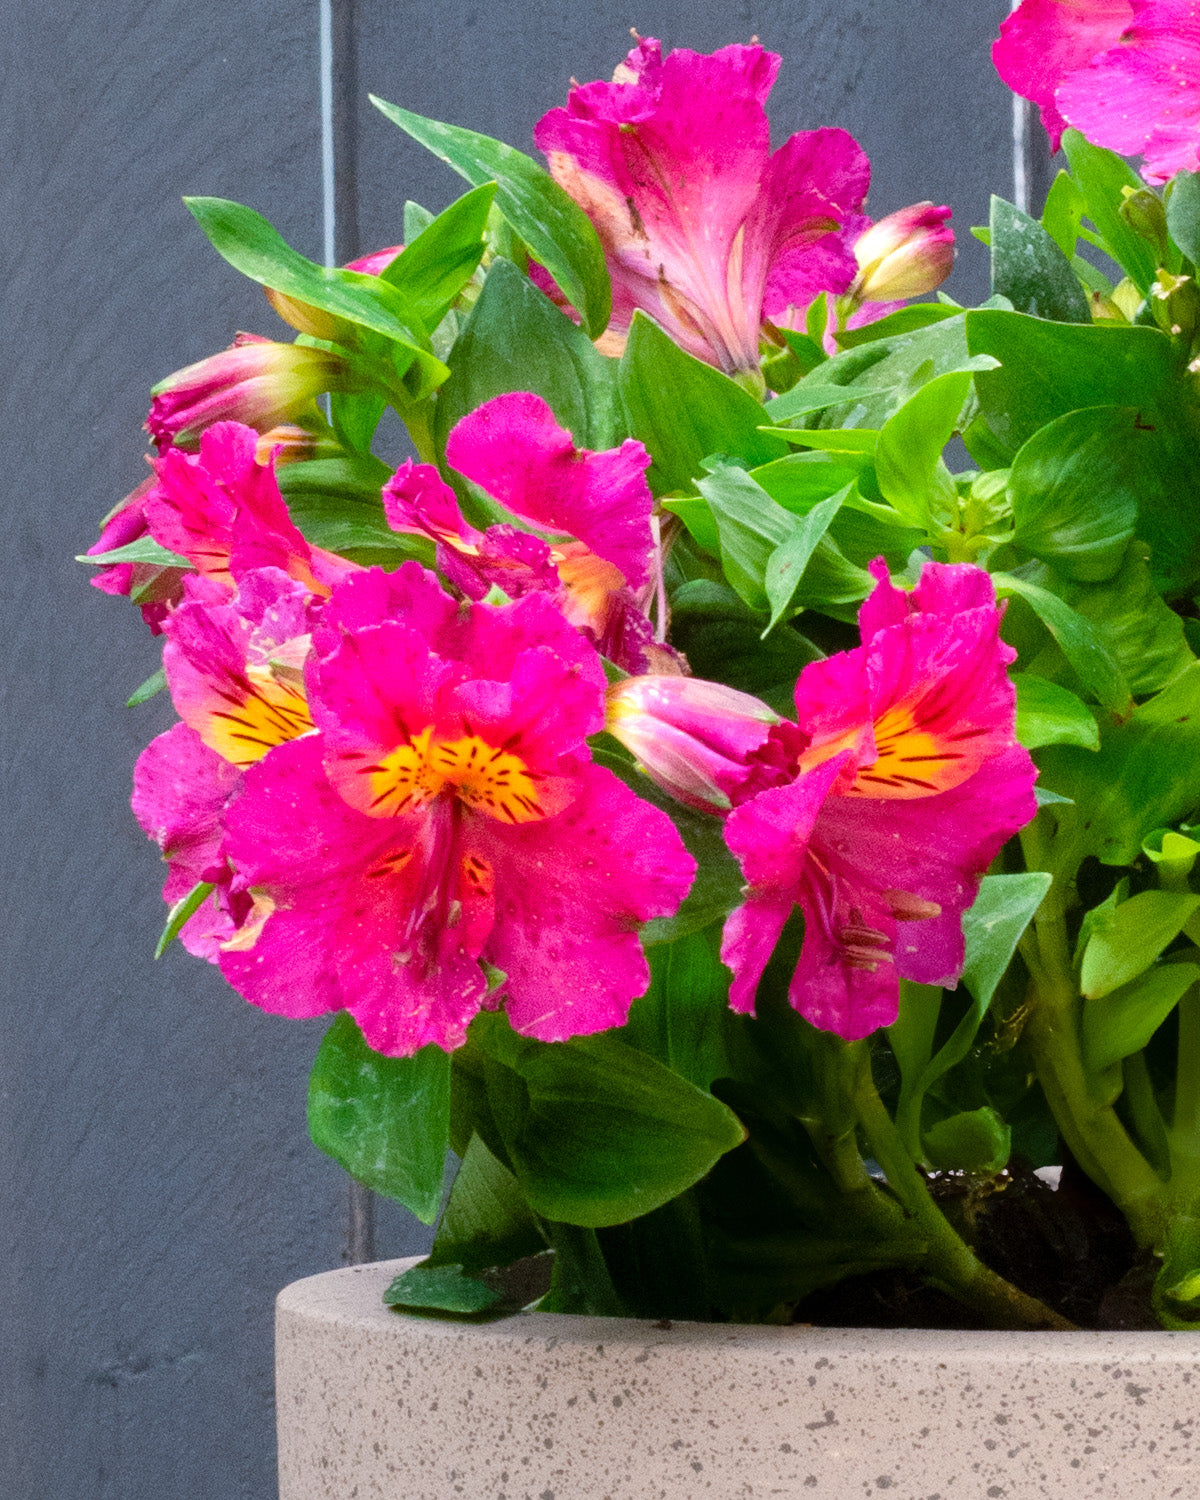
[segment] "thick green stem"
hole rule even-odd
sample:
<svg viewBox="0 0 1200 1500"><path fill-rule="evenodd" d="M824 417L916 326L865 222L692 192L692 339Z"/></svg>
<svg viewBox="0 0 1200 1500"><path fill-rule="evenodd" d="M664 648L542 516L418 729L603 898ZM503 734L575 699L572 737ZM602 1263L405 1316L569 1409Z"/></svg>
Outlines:
<svg viewBox="0 0 1200 1500"><path fill-rule="evenodd" d="M859 1071L855 1089L855 1104L867 1144L884 1173L890 1188L926 1242L920 1268L928 1278L959 1301L981 1313L994 1327L1071 1329L1074 1325L1037 1299L1019 1290L980 1261L938 1208L929 1193L926 1180L906 1150L903 1139L877 1093L865 1052L865 1064Z"/></svg>

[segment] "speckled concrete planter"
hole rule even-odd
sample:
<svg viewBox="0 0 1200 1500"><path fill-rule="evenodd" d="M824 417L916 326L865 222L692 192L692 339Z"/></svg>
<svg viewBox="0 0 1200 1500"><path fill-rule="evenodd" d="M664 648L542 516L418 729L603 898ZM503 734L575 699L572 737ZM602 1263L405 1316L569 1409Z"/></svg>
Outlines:
<svg viewBox="0 0 1200 1500"><path fill-rule="evenodd" d="M470 1327L397 1315L381 1306L381 1291L406 1261L332 1272L292 1284L278 1301L277 1378L281 1500L777 1500L841 1500L878 1495L880 1500L1095 1500L1196 1500L1200 1495L1200 1334L993 1334L760 1328L531 1315Z"/></svg>

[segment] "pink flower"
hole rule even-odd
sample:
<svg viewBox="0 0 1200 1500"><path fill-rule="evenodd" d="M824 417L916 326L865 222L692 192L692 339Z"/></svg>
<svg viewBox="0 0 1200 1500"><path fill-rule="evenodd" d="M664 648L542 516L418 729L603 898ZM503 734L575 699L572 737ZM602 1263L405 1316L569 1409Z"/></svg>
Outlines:
<svg viewBox="0 0 1200 1500"><path fill-rule="evenodd" d="M637 307L650 314L686 351L729 372L757 369L761 319L810 302L822 290L842 293L854 278L855 265L842 229L862 207L869 180L869 163L852 137L842 130L825 129L795 134L773 155L764 104L781 60L757 45L728 47L709 55L676 49L664 59L656 39L641 40L608 83L594 82L571 89L566 106L545 114L535 129L535 142L547 155L552 175L587 212L602 240L613 283L613 329L626 329Z"/></svg>
<svg viewBox="0 0 1200 1500"><path fill-rule="evenodd" d="M497 994L518 1032L554 1041L619 1025L649 980L636 926L677 909L695 869L670 821L591 760L584 740L603 725L603 675L595 653L540 594L500 607L458 604L424 571L411 562L391 576L371 569L337 587L325 608L314 640L319 659L309 668L309 704L319 732L277 747L245 773L244 790L226 813L226 849L255 910L221 955L222 972L248 1000L274 1012L300 1017L347 1007L373 1049L406 1056L430 1042L449 1050L461 1044L469 1021L488 1000L488 971L502 984Z"/></svg>
<svg viewBox="0 0 1200 1500"><path fill-rule="evenodd" d="M263 432L313 410L316 395L345 388L349 380L348 365L340 355L316 348L290 343L277 343L253 334L239 333L230 348L174 373L154 387L146 428L161 452L173 446L195 449L204 430L219 421L234 420Z"/></svg>
<svg viewBox="0 0 1200 1500"><path fill-rule="evenodd" d="M101 568L89 581L91 585L110 595L130 597L141 608L144 621L155 635L159 633L172 605L182 596L183 568L151 563L113 563ZM149 477L120 502L103 521L99 538L87 551L87 556L96 556L117 550L150 535L146 514L146 502L155 489L155 481Z"/></svg>
<svg viewBox="0 0 1200 1500"><path fill-rule="evenodd" d="M1064 128L1070 124L1096 144L1119 153L1144 156L1142 174L1149 182L1165 182L1178 171L1200 168L1200 16L1191 0L1026 0L1003 24L992 54L997 70L1010 88L1037 103L1056 150Z"/></svg>
<svg viewBox="0 0 1200 1500"><path fill-rule="evenodd" d="M882 560L871 566L879 583L859 613L863 646L805 667L796 687L797 725L781 725L751 762L726 823L726 839L748 882L747 900L726 923L721 956L734 972L730 1003L738 1011L753 1011L757 984L794 906L805 914L804 940L788 994L792 1006L814 1024L853 1040L892 1022L897 1014L899 976L930 984L954 984L963 963L962 914L975 898L981 876L1005 839L1033 817L1035 767L1014 738L1015 693L1004 669L1015 654L999 638L1000 613L988 575L975 567L926 564L917 588L909 595L891 585Z"/></svg>
<svg viewBox="0 0 1200 1500"><path fill-rule="evenodd" d="M645 448L633 439L604 452L575 449L571 434L558 426L546 401L528 392L497 396L457 423L446 442L446 462L516 517L560 538L552 542L504 523L480 532L465 522L454 494L431 465L403 464L383 490L385 515L395 531L424 533L438 543L438 565L446 578L469 598L482 599L495 584L513 599L534 591L551 593L568 621L587 633L604 655L629 671L645 671L655 649L653 631L642 606L660 563L652 526L653 499L644 476L650 460Z"/></svg>
<svg viewBox="0 0 1200 1500"><path fill-rule="evenodd" d="M1091 60L1116 45L1134 17L1132 0L1025 0L1001 23L999 39L992 46L993 63L1004 82L1017 93L1037 104L1053 150L1057 151L1067 123L1056 105L1057 88L1067 76L1086 67Z"/></svg>
<svg viewBox="0 0 1200 1500"><path fill-rule="evenodd" d="M189 919L179 936L187 949L215 963L222 943L230 939L251 910L251 898L233 886L233 873L224 854L223 816L242 783L242 771L274 747L313 729L305 698L302 665L309 648L309 616L314 604L306 589L273 568L247 574L235 599L213 580L191 575L185 580L183 601L165 621L164 665L174 704L183 721L150 743L135 767L133 809L145 832L158 843L170 868L163 893L169 905L178 902L201 880L217 887L212 897Z"/></svg>
<svg viewBox="0 0 1200 1500"><path fill-rule="evenodd" d="M272 463L259 464L256 457L258 438L252 428L233 422L221 422L203 431L195 456L173 447L154 463L156 482L143 501L146 524L155 541L187 559L202 576L218 581L231 592L240 576L259 567L277 567L318 595L327 595L332 584L356 569L356 565L325 550L310 545L292 521L277 484Z"/></svg>

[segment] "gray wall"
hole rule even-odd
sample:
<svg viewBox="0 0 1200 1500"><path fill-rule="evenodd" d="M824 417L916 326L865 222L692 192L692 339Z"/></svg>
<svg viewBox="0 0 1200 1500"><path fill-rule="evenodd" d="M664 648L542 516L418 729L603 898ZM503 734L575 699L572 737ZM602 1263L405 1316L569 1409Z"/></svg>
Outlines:
<svg viewBox="0 0 1200 1500"><path fill-rule="evenodd" d="M17 1500L267 1500L273 1493L270 1314L277 1287L370 1249L370 1228L338 1169L309 1146L304 1127L304 1076L323 1027L266 1017L240 1002L213 971L176 951L156 965L150 956L161 921L158 860L127 811L129 772L139 748L170 721L164 699L130 712L120 702L155 666L155 649L132 610L89 589L71 556L92 542L98 517L144 476L140 428L153 380L224 345L236 327L271 333L273 321L259 294L216 259L178 202L182 192L214 193L254 204L302 251L319 258L323 234L318 0L155 0L4 1L0 113L5 275L0 286L8 522L0 583L6 663L0 683L4 830L0 1083L0 1493ZM964 250L952 289L970 298L985 292L984 254L964 230L986 218L986 189L1011 189L1011 103L990 69L987 47L1006 0L823 0L565 5L544 0L334 0L338 258L397 239L406 196L438 208L456 193L456 180L360 102L367 92L525 144L538 114L563 98L567 79L607 75L625 48L630 22L672 44L706 49L756 33L786 59L772 107L777 131L840 123L855 132L875 162L874 213L926 196L954 204ZM373 1235L380 1255L420 1246L424 1230L383 1205Z"/></svg>

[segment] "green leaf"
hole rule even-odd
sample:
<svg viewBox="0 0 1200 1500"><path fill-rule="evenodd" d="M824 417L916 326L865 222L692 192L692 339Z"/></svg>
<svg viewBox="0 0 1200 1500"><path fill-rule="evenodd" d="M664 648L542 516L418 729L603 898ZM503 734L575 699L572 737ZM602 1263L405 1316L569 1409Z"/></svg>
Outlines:
<svg viewBox="0 0 1200 1500"><path fill-rule="evenodd" d="M1089 999L1083 1008L1082 1033L1085 1066L1093 1073L1098 1073L1143 1049L1193 983L1200 979L1200 967L1190 963L1167 963L1152 968L1100 998Z"/></svg>
<svg viewBox="0 0 1200 1500"><path fill-rule="evenodd" d="M1058 643L1067 659L1086 688L1095 694L1100 704L1117 718L1127 717L1132 707L1132 695L1127 679L1095 628L1081 615L1048 590L1011 574L998 573L993 576L999 598L1015 594L1026 600Z"/></svg>
<svg viewBox="0 0 1200 1500"><path fill-rule="evenodd" d="M717 526L722 566L728 581L750 608L766 613L772 605L764 583L768 564L775 551L792 536L797 526L796 519L776 504L744 469L723 465L697 481L697 488L710 507Z"/></svg>
<svg viewBox="0 0 1200 1500"><path fill-rule="evenodd" d="M463 1314L481 1313L501 1300L501 1293L464 1274L462 1265L433 1265L423 1263L402 1273L392 1281L382 1297L386 1306Z"/></svg>
<svg viewBox="0 0 1200 1500"><path fill-rule="evenodd" d="M999 197L991 198L991 255L993 291L1008 297L1017 311L1045 319L1076 323L1092 323L1088 299L1066 255L1043 226L1024 212Z"/></svg>
<svg viewBox="0 0 1200 1500"><path fill-rule="evenodd" d="M840 350L852 349L879 339L917 331L955 316L958 309L938 303L910 303L881 318L857 328L844 330L836 337Z"/></svg>
<svg viewBox="0 0 1200 1500"><path fill-rule="evenodd" d="M450 1057L432 1043L410 1057L385 1057L369 1049L351 1015L342 1012L329 1028L314 1062L308 1096L308 1125L314 1143L366 1186L405 1205L425 1223L433 1223L441 1203L444 1166L449 1137Z"/></svg>
<svg viewBox="0 0 1200 1500"><path fill-rule="evenodd" d="M1183 620L1164 602L1154 585L1147 559L1148 548L1136 539L1128 545L1124 560L1116 575L1100 583L1080 583L1052 578L1052 589L1083 618L1089 621L1126 677L1131 691L1139 697L1159 690L1196 659L1186 640Z"/></svg>
<svg viewBox="0 0 1200 1500"><path fill-rule="evenodd" d="M1070 744L1097 751L1100 743L1099 731L1093 714L1075 694L1053 682L1027 673L1013 674L1017 693L1016 734L1018 741L1028 750L1051 744Z"/></svg>
<svg viewBox="0 0 1200 1500"><path fill-rule="evenodd" d="M167 685L164 670L160 667L147 678L130 696L126 701L126 707L135 707L147 701L166 689Z"/></svg>
<svg viewBox="0 0 1200 1500"><path fill-rule="evenodd" d="M941 322L851 348L827 361L787 393L786 401L804 401L809 385L853 387L860 399L851 405L828 409L810 422L821 429L850 427L877 430L919 387L930 380L955 371L985 367L972 364L973 351L967 349L965 316L959 312ZM772 409L772 420L780 420Z"/></svg>
<svg viewBox="0 0 1200 1500"><path fill-rule="evenodd" d="M929 380L887 420L881 431L875 457L875 469L880 491L905 520L918 527L928 526L931 514L954 501L954 487L940 456L956 429L971 386L972 374L957 371Z"/></svg>
<svg viewBox="0 0 1200 1500"><path fill-rule="evenodd" d="M1168 230L1175 243L1192 262L1194 266L1200 266L1200 173L1179 171L1172 180L1166 203L1166 215Z"/></svg>
<svg viewBox="0 0 1200 1500"><path fill-rule="evenodd" d="M572 306L580 312L591 337L598 337L607 327L611 309L611 291L601 243L587 215L535 161L506 144L459 127L427 119L372 96L370 101L388 118L476 187L495 180L497 206L515 231L554 278Z"/></svg>
<svg viewBox="0 0 1200 1500"><path fill-rule="evenodd" d="M978 898L963 919L966 953L961 981L984 1007L989 1004L1026 928L1038 909L1051 884L1051 876L1038 870L1009 875L990 875L982 880Z"/></svg>
<svg viewBox="0 0 1200 1500"><path fill-rule="evenodd" d="M426 396L446 378L446 368L424 347L427 332L396 290L378 277L318 265L294 251L265 219L250 208L220 198L193 197L183 200L216 250L235 268L254 281L349 323L382 334L396 346L401 366L415 365L419 374L409 393L416 399Z"/></svg>
<svg viewBox="0 0 1200 1500"><path fill-rule="evenodd" d="M764 573L764 588L771 610L767 631L771 631L789 612L803 581L805 572L814 553L850 491L849 485L843 491L820 502L797 521L790 535L769 554Z"/></svg>
<svg viewBox="0 0 1200 1500"><path fill-rule="evenodd" d="M735 454L750 467L785 455L788 447L779 439L759 432L764 408L743 388L720 371L688 355L640 311L636 313L620 364L619 383L632 435L644 443L654 460L649 479L656 493L690 489L702 470L702 460L713 454Z"/></svg>
<svg viewBox="0 0 1200 1500"><path fill-rule="evenodd" d="M930 1166L939 1171L956 1171L991 1176L1003 1170L1009 1159L1012 1144L1010 1128L993 1107L984 1106L979 1108L954 1114L925 1129L922 1134L924 1153Z"/></svg>
<svg viewBox="0 0 1200 1500"><path fill-rule="evenodd" d="M1086 207L1084 196L1067 171L1059 170L1047 195L1042 217L1042 226L1068 261L1073 260L1080 231L1081 219Z"/></svg>
<svg viewBox="0 0 1200 1500"><path fill-rule="evenodd" d="M1023 445L1013 461L1008 488L1014 517L1014 542L1033 555L1051 563L1067 577L1091 583L1108 578L1118 571L1137 523L1142 451L1133 408L1100 407L1068 413L1039 430Z"/></svg>
<svg viewBox="0 0 1200 1500"><path fill-rule="evenodd" d="M144 536L122 546L99 554L81 554L74 557L77 562L106 566L117 563L139 563L170 567L192 568L192 564L188 559L162 546L149 536Z"/></svg>
<svg viewBox="0 0 1200 1500"><path fill-rule="evenodd" d="M1125 271L1144 296L1149 290L1156 272L1154 253L1149 243L1121 218L1122 187L1129 186L1140 190L1144 185L1128 165L1116 154L1091 144L1075 129L1064 131L1061 145L1069 162L1072 175L1086 201L1086 211L1100 235L1104 247Z"/></svg>
<svg viewBox="0 0 1200 1500"><path fill-rule="evenodd" d="M805 382L802 386L796 388L767 402L761 411L768 423L777 427L787 422L825 410L845 407L862 400L862 396L855 387Z"/></svg>
<svg viewBox="0 0 1200 1500"><path fill-rule="evenodd" d="M427 329L435 328L479 265L484 249L484 232L497 185L489 182L464 195L429 223L381 273L381 278L395 288Z"/></svg>
<svg viewBox="0 0 1200 1500"><path fill-rule="evenodd" d="M215 887L212 883L202 881L197 883L186 895L170 907L166 923L155 949L154 959L160 959L186 923L212 893Z"/></svg>
<svg viewBox="0 0 1200 1500"><path fill-rule="evenodd" d="M1038 754L1044 781L1076 804L1056 811L1060 832L1052 847L1056 870L1070 876L1085 856L1094 855L1107 865L1128 865L1137 861L1143 840L1152 830L1174 824L1200 806L1200 662L1192 664L1155 696L1135 709L1127 723L1101 726L1101 749L1093 754L1068 746L1049 746Z"/></svg>
<svg viewBox="0 0 1200 1500"><path fill-rule="evenodd" d="M762 620L729 587L709 579L696 579L681 587L672 598L672 639L685 654L696 675L716 679L771 701L777 711L793 712L792 693L797 676L805 665L823 653L789 625L772 632L765 640L761 638Z"/></svg>
<svg viewBox="0 0 1200 1500"><path fill-rule="evenodd" d="M455 1265L469 1273L504 1265L546 1249L544 1236L523 1197L515 1177L490 1152L479 1135L472 1133L440 1221L428 1265Z"/></svg>
<svg viewBox="0 0 1200 1500"><path fill-rule="evenodd" d="M546 1218L591 1229L623 1222L660 1206L698 1182L721 1156L745 1139L742 1124L725 1105L611 1032L549 1045L516 1035L498 1013L483 1013L471 1027L488 1057L488 1094L515 1173L532 1210Z"/></svg>
<svg viewBox="0 0 1200 1500"><path fill-rule="evenodd" d="M1081 991L1089 1000L1103 997L1134 979L1150 966L1179 934L1200 903L1200 895L1163 891L1145 891L1131 897L1095 925L1083 954L1081 974Z"/></svg>
<svg viewBox="0 0 1200 1500"><path fill-rule="evenodd" d="M435 414L435 434L440 452L452 427L462 417L499 394L528 390L544 398L578 445L597 450L612 446L621 436L616 389L616 362L599 354L582 329L565 316L510 261L494 260L479 296L449 358L451 375L439 392Z"/></svg>
<svg viewBox="0 0 1200 1500"><path fill-rule="evenodd" d="M714 1079L727 1075L730 1066L725 1040L730 974L719 958L719 928L714 926L650 948L651 984L645 996L635 1001L622 1034L625 1041L658 1060L701 1089L709 1089Z"/></svg>
<svg viewBox="0 0 1200 1500"><path fill-rule="evenodd" d="M369 456L374 436L387 403L381 392L334 391L329 393L330 420L337 438L342 446L357 456Z"/></svg>

